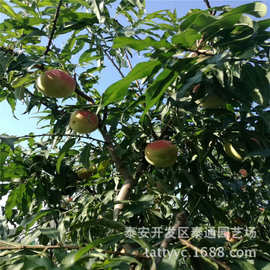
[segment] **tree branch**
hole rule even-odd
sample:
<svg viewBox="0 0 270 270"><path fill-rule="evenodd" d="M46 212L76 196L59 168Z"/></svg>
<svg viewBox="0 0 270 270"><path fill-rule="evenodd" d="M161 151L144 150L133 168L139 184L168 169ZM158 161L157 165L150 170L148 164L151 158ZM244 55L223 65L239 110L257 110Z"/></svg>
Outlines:
<svg viewBox="0 0 270 270"><path fill-rule="evenodd" d="M211 9L211 4L210 6L209 0L203 0L206 5L208 9Z"/></svg>
<svg viewBox="0 0 270 270"><path fill-rule="evenodd" d="M117 155L112 141L105 128L100 128L100 131L107 145L107 148L115 164L118 171L124 180L124 183L119 192L116 198L116 201L121 201L126 200L133 185L134 180L133 178L126 169L123 165L122 162ZM120 212L123 208L125 206L121 203L114 205L114 220L117 220Z"/></svg>
<svg viewBox="0 0 270 270"><path fill-rule="evenodd" d="M76 73L74 76L74 79L76 83L75 93L88 101L93 105L95 105L95 102L93 98L87 95L78 88L77 80L76 77Z"/></svg>
<svg viewBox="0 0 270 270"><path fill-rule="evenodd" d="M60 249L66 249L70 250L75 249L80 249L85 247L87 246L69 245L51 245L45 246L47 245L25 245L9 243L4 243L4 246L0 246L0 250L21 250L25 249L38 250ZM124 252L119 251L103 250L101 251L104 253L120 256L118 255L127 256L128 256L140 259L150 259L150 257L146 255L142 254L132 254ZM92 251L95 248L91 248Z"/></svg>
<svg viewBox="0 0 270 270"><path fill-rule="evenodd" d="M80 96L87 100L88 101L93 105L95 104L94 100L89 96L87 95L79 89L77 88L79 87L76 87L75 92L76 93Z"/></svg>
<svg viewBox="0 0 270 270"><path fill-rule="evenodd" d="M212 8L210 4L209 0L203 0L209 10L210 9ZM211 11L210 12L211 15L215 15L215 11L213 10Z"/></svg>
<svg viewBox="0 0 270 270"><path fill-rule="evenodd" d="M7 139L12 138L17 140L27 138L43 137L47 136L50 137L55 137L60 136L60 135L59 134L49 134L45 133L45 134L32 135L14 136L0 136L0 139ZM92 137L79 135L75 134L61 134L61 135L62 136L69 137L75 137L89 139L99 142L104 144L105 142L103 141Z"/></svg>
<svg viewBox="0 0 270 270"><path fill-rule="evenodd" d="M102 118L98 117L99 121L99 130L101 133L104 139L111 157L116 166L117 170L120 174L123 179L124 179L124 183L119 192L116 198L116 201L122 201L127 199L130 191L133 185L134 181L133 177L132 177L124 166L123 166L122 162L117 155L113 142L106 129L106 127L101 124L101 119ZM114 210L114 219L117 220L120 212L123 208L125 206L121 203L115 205ZM86 95L76 87L76 88L75 92L80 96L84 98L90 102L91 104L95 104L94 100L90 97ZM105 50L105 53L110 60L117 69L121 75L123 77L125 76L124 75L116 64L107 52ZM76 81L76 76L75 79Z"/></svg>
<svg viewBox="0 0 270 270"><path fill-rule="evenodd" d="M179 238L179 241L185 246L195 251L200 254L200 255L205 256L205 254L206 253L197 247L191 244L189 241ZM209 259L216 263L224 269L227 270L231 270L231 268L223 262L212 257L208 256L206 256Z"/></svg>
<svg viewBox="0 0 270 270"><path fill-rule="evenodd" d="M57 22L60 12L60 10L62 3L63 0L59 0L58 6L57 7L56 12L54 17L52 30L49 38L48 44L46 48L46 51L44 52L44 56L46 56L50 50L51 44L52 44L52 40L53 40L56 29L56 26Z"/></svg>
<svg viewBox="0 0 270 270"><path fill-rule="evenodd" d="M50 107L50 102L47 102L47 100L43 98L41 98L35 95L30 91L27 89L23 90L32 97L40 100L38 101L45 106L51 109L52 111L53 109L51 105Z"/></svg>
<svg viewBox="0 0 270 270"><path fill-rule="evenodd" d="M195 54L190 57L195 57L199 55L212 56L213 56L216 54L214 53L209 50L202 50L200 49L194 50L187 48L184 50L188 51L192 52L192 54ZM199 40L199 41L197 46L199 47L203 41L203 39Z"/></svg>
<svg viewBox="0 0 270 270"><path fill-rule="evenodd" d="M128 65L131 71L133 69L130 58L128 56L127 52L125 52L126 60L127 58ZM138 90L142 96L142 93L139 82L137 79L136 82L135 80Z"/></svg>
<svg viewBox="0 0 270 270"><path fill-rule="evenodd" d="M52 249L78 249L82 248L82 247L75 245L63 245L65 246L57 245L47 245L49 246L41 245L27 245L15 244L13 245L8 245L0 246L0 250L14 250L31 249L37 250Z"/></svg>
<svg viewBox="0 0 270 270"><path fill-rule="evenodd" d="M184 226L185 226L187 222L187 218L186 213L187 212L183 211L179 213L178 213L175 218L175 222L172 228L170 228L170 231L174 233L169 234L165 234L165 238L163 240L160 245L160 248L165 249L168 247L169 243L173 241L176 234L177 234L178 230L179 227ZM158 267L158 266L162 261L163 257L162 256L160 257L156 257L155 260L155 266L150 270L154 270L156 266L157 269Z"/></svg>
<svg viewBox="0 0 270 270"><path fill-rule="evenodd" d="M129 192L132 187L133 181L133 177L131 176L123 165L122 162L117 155L115 149L115 147L111 138L107 132L106 127L102 125L100 116L99 118L98 116L99 122L99 130L101 133L105 141L108 150L112 159L115 164L118 171L124 180L124 183L119 193L116 198L116 201L121 201L127 199ZM94 100L90 97L85 94L76 87L76 88L75 92L80 96L87 100L92 104L95 104ZM117 220L120 212L123 208L123 204L116 204L114 208L114 219ZM110 60L116 65L112 59ZM75 82L76 80L76 76L74 76ZM120 74L121 74L121 70L119 69ZM110 56L107 57L110 59ZM122 76L124 76L123 73Z"/></svg>

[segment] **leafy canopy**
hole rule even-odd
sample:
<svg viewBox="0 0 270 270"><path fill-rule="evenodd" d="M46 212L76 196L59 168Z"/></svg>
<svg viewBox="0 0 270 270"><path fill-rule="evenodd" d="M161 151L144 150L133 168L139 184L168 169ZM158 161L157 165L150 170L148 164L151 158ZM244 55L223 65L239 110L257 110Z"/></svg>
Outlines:
<svg viewBox="0 0 270 270"><path fill-rule="evenodd" d="M38 122L43 125L44 134L30 134L19 137L3 133L0 137L0 198L7 197L0 226L0 268L4 270L107 269L180 269L213 269L265 269L270 267L270 221L269 198L270 176L270 113L268 108L270 99L269 34L270 19L263 19L267 12L267 6L259 1L237 7L219 6L207 10L191 9L183 18L178 18L176 11L162 10L149 14L145 12L145 2L141 0L118 1L112 0L81 0L77 1L33 0L0 0L0 10L3 21L0 25L0 101L7 101L15 115L16 106L24 106L29 119L34 112L39 111ZM72 97L63 100L45 97L35 87L36 78L45 70L55 68L66 70L77 80L77 88ZM147 163L143 155L147 143L160 139L169 140L178 146L177 162L170 168L156 168ZM98 114L100 121L99 132L83 135L72 133L68 126L70 114L77 109L88 109ZM191 228L201 228L203 236L212 228L217 231L221 228L234 229L234 234L240 231L238 240L234 245L221 237L195 237ZM166 233L173 225L177 229L187 226L190 239L168 237ZM179 252L173 256L156 257L154 251L147 257L146 250L156 251L161 247ZM256 256L230 256L232 250L255 251ZM105 90L102 83L106 78L110 84ZM225 253L204 254L214 249ZM216 99L223 101L221 106L215 106ZM153 228L160 228L160 234ZM189 256L183 256L183 249ZM242 157L235 159L236 153Z"/></svg>

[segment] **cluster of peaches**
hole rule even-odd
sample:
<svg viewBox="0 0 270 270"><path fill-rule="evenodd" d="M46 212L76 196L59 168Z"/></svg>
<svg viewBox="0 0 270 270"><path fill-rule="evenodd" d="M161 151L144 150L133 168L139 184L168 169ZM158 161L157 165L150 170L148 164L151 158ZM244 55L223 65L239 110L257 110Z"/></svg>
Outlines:
<svg viewBox="0 0 270 270"><path fill-rule="evenodd" d="M76 87L76 82L69 74L64 71L56 69L46 71L39 76L36 82L36 88L40 91L45 95L49 97L58 98L66 98L70 96L75 91ZM148 144L145 149L145 159L152 165L163 168L169 167L173 165L176 161L177 157L177 149L176 145L169 141L165 140L158 140ZM99 123L98 118L96 114L88 110L82 109L84 110L77 110L72 113L70 118L69 125L72 130L79 133L89 133L94 131L98 129Z"/></svg>

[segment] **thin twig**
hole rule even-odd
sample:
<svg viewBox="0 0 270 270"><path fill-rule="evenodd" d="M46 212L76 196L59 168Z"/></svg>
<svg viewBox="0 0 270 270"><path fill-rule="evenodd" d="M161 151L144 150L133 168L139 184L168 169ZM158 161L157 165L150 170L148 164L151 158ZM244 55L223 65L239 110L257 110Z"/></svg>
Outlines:
<svg viewBox="0 0 270 270"><path fill-rule="evenodd" d="M25 92L33 98L39 99L39 102L44 105L44 106L49 108L52 109L49 102L47 102L47 100L43 98L41 98L35 95L30 91L28 89L24 89Z"/></svg>
<svg viewBox="0 0 270 270"><path fill-rule="evenodd" d="M211 6L208 0L203 0L205 3L208 9L211 9Z"/></svg>
<svg viewBox="0 0 270 270"><path fill-rule="evenodd" d="M122 78L126 77L125 76L122 72L120 68L114 61L107 51L105 51L105 54L110 61L115 67L118 71Z"/></svg>
<svg viewBox="0 0 270 270"><path fill-rule="evenodd" d="M130 58L129 58L127 53L125 51L125 55L127 60L128 65L131 71L133 68L133 66L132 66ZM140 85L138 80L134 81L136 82L137 87L141 94L143 94L141 92Z"/></svg>
<svg viewBox="0 0 270 270"><path fill-rule="evenodd" d="M79 87L76 87L75 92L76 93L80 96L87 100L88 101L93 105L95 104L94 100L89 96L84 93L79 89L77 88Z"/></svg>
<svg viewBox="0 0 270 270"><path fill-rule="evenodd" d="M209 56L213 56L216 54L214 53L209 50L204 50L196 49L198 50L193 50L189 48L186 48L186 51L189 51L197 55L194 56L201 55ZM202 38L201 41L200 39L197 45L198 47L202 45L200 44L204 41L203 40Z"/></svg>
<svg viewBox="0 0 270 270"><path fill-rule="evenodd" d="M44 137L46 136L51 137L63 136L64 137L75 137L88 139L92 140L105 144L105 142L103 141L92 137L79 135L75 134L49 134L45 133L47 134L30 135L18 136L0 136L0 140L1 138L6 139L11 138L17 140L27 138Z"/></svg>
<svg viewBox="0 0 270 270"><path fill-rule="evenodd" d="M62 3L63 0L59 0L59 1L55 14L53 22L53 25L51 33L49 39L47 47L46 46L46 51L44 52L44 56L46 56L50 50L51 44L52 44L52 40L53 40L56 29L56 26L57 22L60 12L60 10Z"/></svg>
<svg viewBox="0 0 270 270"><path fill-rule="evenodd" d="M30 249L38 250L49 249L78 249L82 248L82 247L75 245L67 245L63 246L59 245L51 245L47 246L43 245L27 245L15 244L17 245L12 245L0 246L0 250L13 250Z"/></svg>
<svg viewBox="0 0 270 270"><path fill-rule="evenodd" d="M76 73L74 76L74 79L76 83L75 93L76 93L80 96L88 101L93 105L95 105L95 102L93 98L87 95L79 89L77 84Z"/></svg>
<svg viewBox="0 0 270 270"><path fill-rule="evenodd" d="M208 9L212 9L211 5L210 4L209 0L203 0L205 3ZM215 15L215 11L213 10L211 11L210 12L211 15Z"/></svg>
<svg viewBox="0 0 270 270"><path fill-rule="evenodd" d="M189 241L179 238L179 241L185 246L195 251L201 255L204 256L218 264L218 265L222 267L226 270L230 270L231 268L223 262L219 260L218 260L215 258L208 256L206 256L204 251L203 251L197 247L191 244Z"/></svg>
<svg viewBox="0 0 270 270"><path fill-rule="evenodd" d="M14 244L14 245L12 243L2 246L0 246L0 250L21 250L25 249L38 250L60 249L66 249L70 250L75 249L80 249L85 247L87 246L69 245L47 245L49 246L43 245L28 245ZM107 250L102 250L103 253L111 254L113 255L117 255L128 256L140 259L150 259L150 257L146 255L142 254L132 254L124 252ZM95 249L93 248L89 249L91 250Z"/></svg>

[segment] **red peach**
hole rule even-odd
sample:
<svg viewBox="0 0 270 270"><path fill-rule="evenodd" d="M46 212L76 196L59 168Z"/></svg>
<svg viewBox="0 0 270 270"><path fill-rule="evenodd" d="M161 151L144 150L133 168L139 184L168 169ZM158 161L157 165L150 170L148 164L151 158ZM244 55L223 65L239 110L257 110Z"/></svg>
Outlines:
<svg viewBox="0 0 270 270"><path fill-rule="evenodd" d="M55 69L44 72L40 75L36 81L36 86L39 91L43 92L46 96L58 98L65 98L71 95L74 91L76 87L76 83L74 79L67 73L61 70Z"/></svg>
<svg viewBox="0 0 270 270"><path fill-rule="evenodd" d="M165 140L159 140L148 144L145 149L145 159L152 165L163 168L171 166L176 162L177 154L177 147L169 141Z"/></svg>
<svg viewBox="0 0 270 270"><path fill-rule="evenodd" d="M97 129L98 127L98 119L97 115L89 111L85 110L80 110L73 112L71 115L69 125L71 129L79 133L89 133Z"/></svg>

